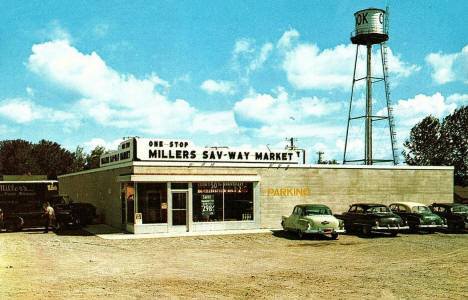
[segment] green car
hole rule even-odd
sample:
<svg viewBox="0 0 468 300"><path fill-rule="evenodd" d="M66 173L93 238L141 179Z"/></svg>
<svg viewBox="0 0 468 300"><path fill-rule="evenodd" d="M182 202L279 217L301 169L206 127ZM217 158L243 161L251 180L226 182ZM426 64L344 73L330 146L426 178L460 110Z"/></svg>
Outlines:
<svg viewBox="0 0 468 300"><path fill-rule="evenodd" d="M345 233L343 221L338 219L333 216L331 211L327 206L319 204L301 204L294 207L292 213L289 217L283 216L281 223L284 231L290 231L298 234L299 238L303 238L304 234L309 234L330 235L331 238L336 239L339 233Z"/></svg>

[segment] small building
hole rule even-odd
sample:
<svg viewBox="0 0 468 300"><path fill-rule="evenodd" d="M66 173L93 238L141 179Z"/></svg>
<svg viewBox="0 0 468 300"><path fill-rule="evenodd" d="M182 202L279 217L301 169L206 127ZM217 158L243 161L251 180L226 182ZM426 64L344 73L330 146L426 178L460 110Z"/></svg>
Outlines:
<svg viewBox="0 0 468 300"><path fill-rule="evenodd" d="M387 204L397 201L412 201L430 204L434 202L453 202L453 167L369 166L359 165L316 165L300 164L301 152L291 150L245 149L222 147L196 147L191 141L158 139L131 138L122 142L117 150L101 156L101 168L59 176L60 194L66 194L75 202L89 202L96 206L98 215L103 223L134 233L152 233L241 229L280 228L281 215L288 215L296 203L320 203L329 206L335 214L348 210L350 204L358 202L375 202Z"/></svg>

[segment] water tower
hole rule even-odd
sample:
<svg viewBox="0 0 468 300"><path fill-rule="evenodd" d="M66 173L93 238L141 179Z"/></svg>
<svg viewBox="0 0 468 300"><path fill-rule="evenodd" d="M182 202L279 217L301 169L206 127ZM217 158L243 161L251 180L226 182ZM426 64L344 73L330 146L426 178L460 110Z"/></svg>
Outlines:
<svg viewBox="0 0 468 300"><path fill-rule="evenodd" d="M387 54L387 48L385 42L389 39L388 30L388 6L386 11L381 9L374 8L370 8L358 11L354 14L355 18L355 30L351 34L351 42L356 45L356 51L351 94L345 144L343 163L358 162L368 165L383 162L392 162L396 164L395 132L390 101L390 95L388 77ZM388 120L390 139L390 144L392 155L391 159L377 159L373 157L373 122ZM347 160L348 137L351 121L364 121L365 129L364 158ZM366 84L366 97L365 110L362 115L352 116L353 96L355 90L355 86L360 80L365 80ZM386 108L386 112L382 115L377 115L373 113L373 100L372 93L373 83L382 82L385 88ZM377 77L372 75L372 46L376 44L380 45L380 49L382 69L382 77ZM356 78L356 69L358 62L359 46L366 46L367 50L366 65L366 77Z"/></svg>

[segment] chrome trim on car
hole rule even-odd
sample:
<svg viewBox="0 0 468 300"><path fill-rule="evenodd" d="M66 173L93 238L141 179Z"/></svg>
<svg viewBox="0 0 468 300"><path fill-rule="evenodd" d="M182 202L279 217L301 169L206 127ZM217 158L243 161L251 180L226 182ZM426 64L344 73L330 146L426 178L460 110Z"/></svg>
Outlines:
<svg viewBox="0 0 468 300"><path fill-rule="evenodd" d="M306 230L303 232L309 234L309 233L313 234L317 234L334 233L345 233L345 230L341 229L314 229L310 230Z"/></svg>
<svg viewBox="0 0 468 300"><path fill-rule="evenodd" d="M388 230L409 230L409 226L375 226L371 227L371 230L379 230L383 231Z"/></svg>
<svg viewBox="0 0 468 300"><path fill-rule="evenodd" d="M420 225L416 225L417 228L447 228L448 226L444 224L443 225L431 224L427 225L421 224Z"/></svg>

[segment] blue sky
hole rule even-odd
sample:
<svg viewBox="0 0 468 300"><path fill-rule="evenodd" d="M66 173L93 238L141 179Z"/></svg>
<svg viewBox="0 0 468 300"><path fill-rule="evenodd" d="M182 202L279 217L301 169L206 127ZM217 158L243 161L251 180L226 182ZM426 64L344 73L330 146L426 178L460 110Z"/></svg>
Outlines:
<svg viewBox="0 0 468 300"><path fill-rule="evenodd" d="M283 148L287 137L298 137L297 145L307 150L309 164L317 161L317 151L325 151L324 158L342 160L354 60L356 46L351 44L349 37L354 28L354 12L369 7L385 8L388 2L390 9L389 65L392 102L394 106L398 142L400 147L413 125L429 114L441 118L468 102L468 23L462 12L468 12L468 2L464 1L66 1L0 1L0 16L3 22L0 30L0 139L24 139L34 142L44 139L55 141L72 151L82 145L88 152L98 144L112 150L124 136L190 139L198 146L264 147ZM363 124L356 122L351 127L349 147L351 157L363 158ZM375 156L389 157L388 126L383 124L374 129ZM355 93L354 113L363 107L364 91L361 85ZM381 87L375 84L375 112L384 108Z"/></svg>

